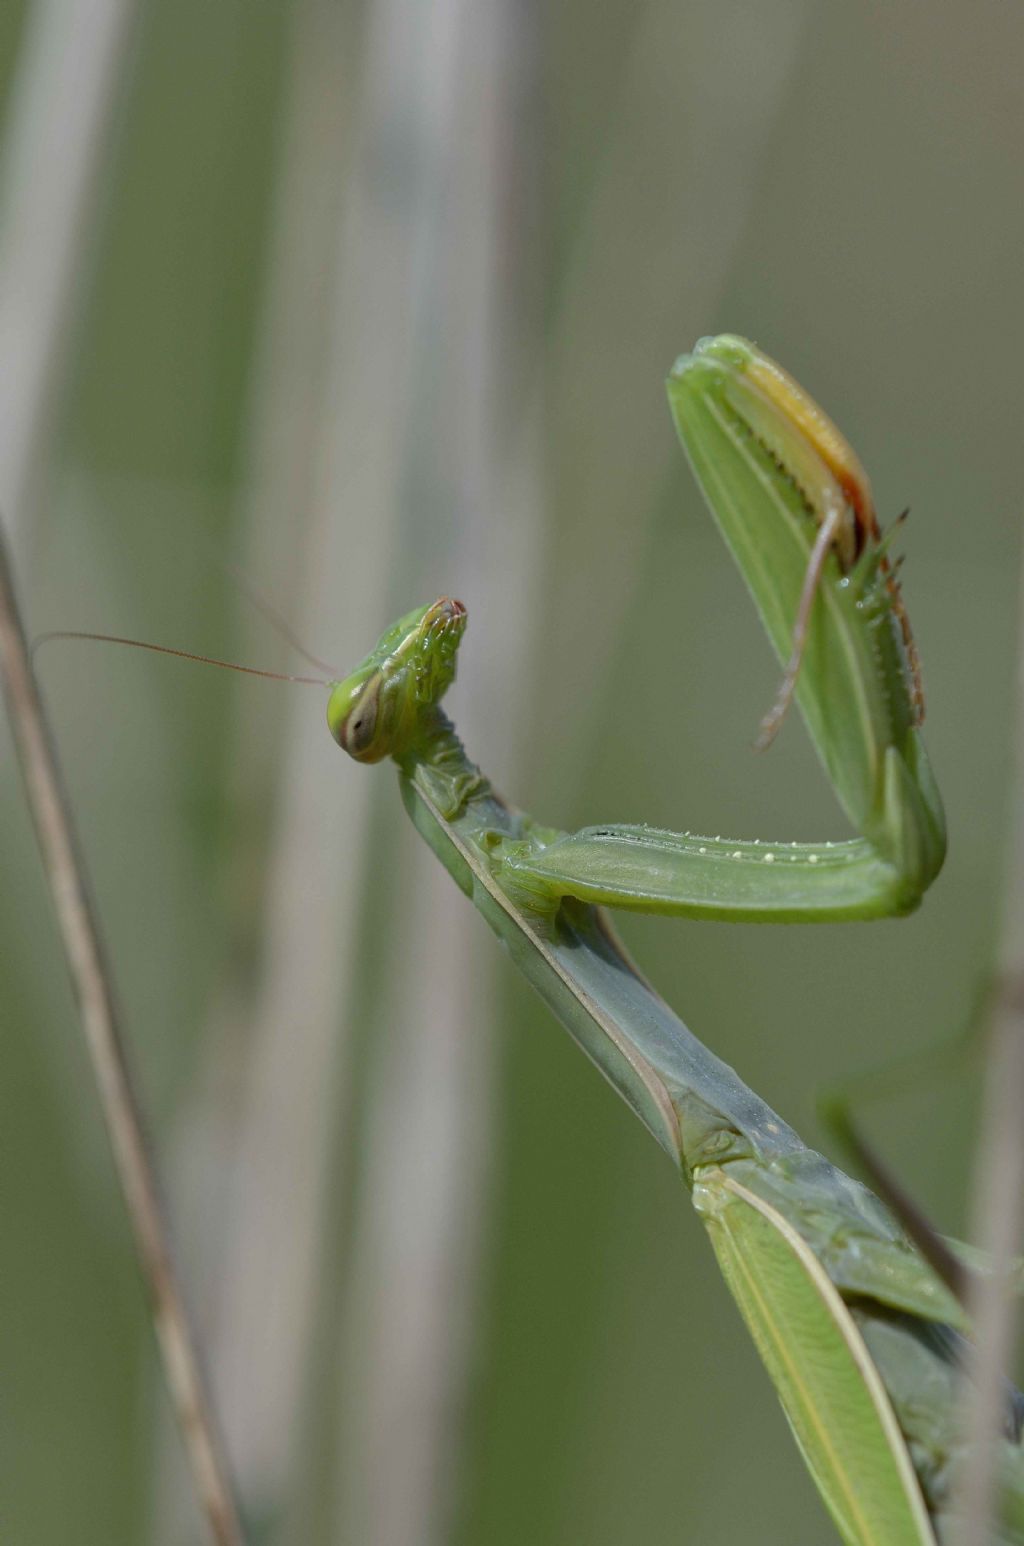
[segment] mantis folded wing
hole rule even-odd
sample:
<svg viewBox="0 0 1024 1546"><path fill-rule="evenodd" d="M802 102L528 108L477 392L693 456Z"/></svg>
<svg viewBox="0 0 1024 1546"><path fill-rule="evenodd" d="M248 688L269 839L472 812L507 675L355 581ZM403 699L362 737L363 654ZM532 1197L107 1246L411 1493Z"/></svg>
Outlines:
<svg viewBox="0 0 1024 1546"><path fill-rule="evenodd" d="M910 910L939 870L945 849L942 809L920 737L921 699L913 644L862 471L837 430L792 380L745 341L727 337L704 342L677 364L669 380L670 400L684 446L787 669L780 705L793 691L842 804L862 836L845 843L797 845L723 841L618 825L561 834L508 807L468 758L438 702L452 680L467 612L447 598L406 616L389 631L359 669L332 689L327 718L336 740L359 761L397 760L405 806L418 829L565 1026L681 1168L726 1278L769 1371L802 1452L843 1539L858 1546L900 1546L942 1539L949 1520L950 1480L963 1456L957 1424L958 1351L967 1326L959 1304L874 1196L813 1151L679 1020L630 964L598 904L708 917L782 921L863 918ZM1002 1540L1024 1542L1024 1477L1018 1397L1008 1395L1002 1453Z"/></svg>

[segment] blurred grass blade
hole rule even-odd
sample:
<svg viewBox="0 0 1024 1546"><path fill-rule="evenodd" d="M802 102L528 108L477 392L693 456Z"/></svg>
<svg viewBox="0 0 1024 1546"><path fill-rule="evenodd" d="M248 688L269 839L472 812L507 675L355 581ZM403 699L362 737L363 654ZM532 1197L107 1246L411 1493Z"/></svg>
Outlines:
<svg viewBox="0 0 1024 1546"><path fill-rule="evenodd" d="M0 669L29 805L32 813L115 1160L148 1289L169 1392L191 1468L194 1487L205 1511L212 1539L220 1546L241 1546L243 1538L223 1448L196 1341L183 1298L148 1136L130 1072L107 962L85 867L74 833L53 742L31 668L3 531L0 527Z"/></svg>
<svg viewBox="0 0 1024 1546"><path fill-rule="evenodd" d="M35 0L28 9L14 92L5 129L0 176L0 504L13 520L15 534L31 520L70 347L74 339L76 309L85 292L102 200L99 195L107 165L107 145L122 86L122 72L136 11L135 0Z"/></svg>

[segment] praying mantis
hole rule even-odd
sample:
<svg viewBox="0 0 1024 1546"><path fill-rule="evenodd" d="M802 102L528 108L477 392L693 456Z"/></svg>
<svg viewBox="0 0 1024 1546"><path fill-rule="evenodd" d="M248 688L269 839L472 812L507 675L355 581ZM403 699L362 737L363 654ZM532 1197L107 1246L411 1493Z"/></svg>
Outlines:
<svg viewBox="0 0 1024 1546"><path fill-rule="evenodd" d="M962 1304L876 1197L805 1145L793 1129L690 1031L633 966L612 931L604 906L705 918L785 922L866 919L912 911L941 867L945 849L944 813L920 734L923 706L916 651L866 476L840 433L796 382L750 343L727 335L699 343L670 373L669 400L683 446L786 669L781 689L760 737L770 741L794 697L839 800L860 836L848 841L798 844L704 837L613 824L565 834L508 806L468 757L440 703L452 682L468 613L448 597L401 618L353 674L329 686L328 723L335 740L358 761L396 761L402 797L414 824L554 1012L678 1166L814 1480L843 1540L854 1546L921 1546L957 1538L957 1478L969 1454L960 1419L961 1351L972 1326ZM1024 1399L1006 1387L996 1462L1000 1500L990 1539L1024 1546ZM31 677L12 599L6 607L11 697L33 723ZM179 1405L194 1415L202 1373L175 1354L168 1367L188 1375ZM208 1479L217 1436L210 1422L194 1468ZM38 757L40 734L31 732L29 753Z"/></svg>
<svg viewBox="0 0 1024 1546"><path fill-rule="evenodd" d="M336 742L358 762L396 761L404 804L418 830L554 1012L679 1167L730 1288L775 1386L797 1443L843 1540L854 1546L899 1546L950 1540L957 1527L954 1483L967 1449L958 1422L959 1351L970 1326L960 1303L877 1198L814 1151L691 1032L635 969L612 932L604 907L723 920L811 922L878 918L912 911L941 868L946 847L943 809L921 736L923 704L916 650L865 473L840 432L793 379L751 343L727 334L702 341L671 370L667 392L676 427L698 480L786 669L782 689L760 737L770 741L794 697L841 805L859 836L847 841L797 844L706 837L614 823L561 833L508 806L469 758L439 702L452 682L468 613L448 597L401 618L353 673L331 687L327 721ZM1008 1390L999 1455L1000 1513L991 1539L1024 1543L1024 1457L1021 1452L1022 1399Z"/></svg>

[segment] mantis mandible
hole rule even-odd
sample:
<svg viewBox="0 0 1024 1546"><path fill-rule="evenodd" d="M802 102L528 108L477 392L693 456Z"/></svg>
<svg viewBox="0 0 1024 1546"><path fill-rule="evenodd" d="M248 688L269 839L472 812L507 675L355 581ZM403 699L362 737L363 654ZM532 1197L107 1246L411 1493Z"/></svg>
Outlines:
<svg viewBox="0 0 1024 1546"><path fill-rule="evenodd" d="M941 867L946 845L942 807L921 738L922 703L916 651L864 474L841 434L797 384L752 344L729 335L700 342L669 374L668 392L675 423L698 480L749 587L787 675L762 736L774 734L790 696L795 696L827 774L859 837L843 842L790 844L691 836L635 826L606 825L563 834L506 805L467 756L439 701L452 682L467 615L462 603L446 598L401 618L354 673L331 687L327 718L333 738L359 762L396 761L404 803L417 828L563 1023L680 1167L726 1278L774 1383L804 1458L844 1540L857 1546L905 1546L942 1539L951 1526L951 1481L965 1453L957 1418L958 1350L969 1325L959 1303L878 1199L815 1152L692 1033L639 975L611 932L603 905L696 917L784 922L865 919L912 910ZM1000 1466L1002 1540L1024 1542L1024 1461L1020 1445L1021 1398L1008 1391Z"/></svg>

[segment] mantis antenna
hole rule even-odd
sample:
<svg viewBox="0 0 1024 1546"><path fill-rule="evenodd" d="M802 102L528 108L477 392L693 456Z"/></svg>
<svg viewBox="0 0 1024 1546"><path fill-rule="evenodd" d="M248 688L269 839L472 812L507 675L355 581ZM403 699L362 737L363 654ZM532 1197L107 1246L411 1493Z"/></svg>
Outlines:
<svg viewBox="0 0 1024 1546"><path fill-rule="evenodd" d="M282 673L252 667L199 653L127 637L95 632L71 630L56 630L39 635L32 643L31 654L33 658L42 645L59 640L82 640L115 644L146 650L267 679L303 685L333 686L331 679Z"/></svg>
<svg viewBox="0 0 1024 1546"><path fill-rule="evenodd" d="M340 679L342 673L338 668L326 662L309 650L302 642L286 618L258 587L235 564L222 562L222 567L229 578L264 619L299 655L319 670L329 673L332 679Z"/></svg>

